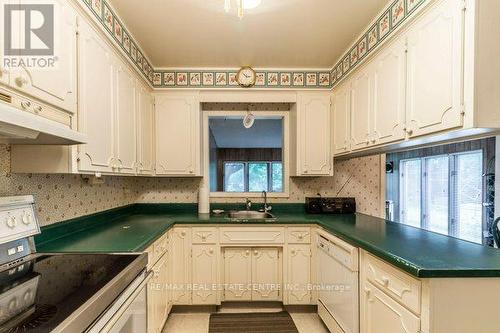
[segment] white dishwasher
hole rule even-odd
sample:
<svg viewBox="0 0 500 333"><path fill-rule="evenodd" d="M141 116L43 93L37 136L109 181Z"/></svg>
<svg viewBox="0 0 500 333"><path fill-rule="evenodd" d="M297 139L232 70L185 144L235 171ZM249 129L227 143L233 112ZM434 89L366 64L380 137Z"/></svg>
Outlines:
<svg viewBox="0 0 500 333"><path fill-rule="evenodd" d="M317 237L318 257L319 261L318 270L318 276L320 287L318 301L318 313L332 333L359 333L359 278L358 249L335 237L318 234Z"/></svg>

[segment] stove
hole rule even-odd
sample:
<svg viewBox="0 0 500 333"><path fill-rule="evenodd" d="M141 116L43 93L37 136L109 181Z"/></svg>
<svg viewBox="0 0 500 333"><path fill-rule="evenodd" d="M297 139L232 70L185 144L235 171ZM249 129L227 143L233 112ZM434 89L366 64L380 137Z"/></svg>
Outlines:
<svg viewBox="0 0 500 333"><path fill-rule="evenodd" d="M141 283L145 285L147 256L143 254L52 254L36 253L32 236L40 232L34 208L33 196L0 198L0 332L75 332L96 331L93 327L103 328L113 313L109 314L108 308L119 307L118 301L126 294L131 294ZM134 290L126 292L132 285ZM141 319L145 321L145 310ZM107 318L103 323L101 318Z"/></svg>

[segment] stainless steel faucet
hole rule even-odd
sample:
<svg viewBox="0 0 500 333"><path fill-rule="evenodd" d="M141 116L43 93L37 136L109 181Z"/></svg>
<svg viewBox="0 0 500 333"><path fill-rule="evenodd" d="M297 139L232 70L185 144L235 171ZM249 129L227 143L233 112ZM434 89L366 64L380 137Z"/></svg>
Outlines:
<svg viewBox="0 0 500 333"><path fill-rule="evenodd" d="M246 204L245 202L246 208L246 210L249 211L251 209L252 203L250 199L246 198Z"/></svg>
<svg viewBox="0 0 500 333"><path fill-rule="evenodd" d="M263 199L264 197L264 202L262 211L266 213L272 209L270 208L272 207L268 206L267 201L267 193L266 191L262 191Z"/></svg>

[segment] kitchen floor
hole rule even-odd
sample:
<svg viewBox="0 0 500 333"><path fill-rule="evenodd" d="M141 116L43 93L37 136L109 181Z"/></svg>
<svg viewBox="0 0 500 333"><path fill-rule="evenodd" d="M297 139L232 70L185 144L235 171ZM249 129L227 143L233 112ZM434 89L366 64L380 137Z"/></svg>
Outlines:
<svg viewBox="0 0 500 333"><path fill-rule="evenodd" d="M202 311L196 312L175 312L170 314L162 333L208 333L210 312L208 311ZM328 330L319 317L316 312L302 311L289 311L290 314L299 332L300 333L328 333ZM235 307L230 307L224 306L219 309L219 312L259 312L278 311L283 310L280 308L265 307L261 308L252 308L243 306Z"/></svg>

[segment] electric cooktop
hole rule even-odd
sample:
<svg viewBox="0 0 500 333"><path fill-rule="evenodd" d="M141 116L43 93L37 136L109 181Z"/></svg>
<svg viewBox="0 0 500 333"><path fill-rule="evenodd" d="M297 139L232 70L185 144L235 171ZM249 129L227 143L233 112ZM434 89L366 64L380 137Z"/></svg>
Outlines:
<svg viewBox="0 0 500 333"><path fill-rule="evenodd" d="M0 332L35 332L39 333L55 331L67 326L70 321L79 320L91 324L145 267L147 259L145 255L135 254L56 254L52 255L36 254L31 259L10 267L0 272Z"/></svg>

